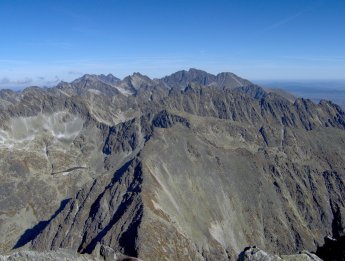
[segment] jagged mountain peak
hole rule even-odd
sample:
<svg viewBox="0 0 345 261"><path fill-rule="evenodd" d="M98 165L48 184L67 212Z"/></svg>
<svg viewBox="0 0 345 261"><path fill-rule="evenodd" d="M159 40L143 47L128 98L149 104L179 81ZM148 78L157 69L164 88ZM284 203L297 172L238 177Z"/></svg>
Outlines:
<svg viewBox="0 0 345 261"><path fill-rule="evenodd" d="M134 72L132 75L132 77L149 77L145 75L144 75L139 72Z"/></svg>
<svg viewBox="0 0 345 261"><path fill-rule="evenodd" d="M190 68L188 71L184 70L179 71L168 76L162 78L161 81L169 88L177 88L184 89L188 84L193 83L199 84L205 86L213 86L223 88L227 88L231 89L253 85L251 82L240 77L233 73L227 72L223 72L216 75L209 73L205 71L193 68Z"/></svg>
<svg viewBox="0 0 345 261"><path fill-rule="evenodd" d="M135 72L131 75L129 75L124 78L123 81L132 81L136 79L140 79L144 80L151 81L151 79L149 77L138 72Z"/></svg>
<svg viewBox="0 0 345 261"><path fill-rule="evenodd" d="M114 84L119 81L121 80L111 74L104 75L104 74L97 75L95 74L86 74L81 77L76 79L77 80L72 81L72 84L86 81L91 81L95 82L97 81L101 81L107 84Z"/></svg>
<svg viewBox="0 0 345 261"><path fill-rule="evenodd" d="M197 78L195 77L206 76L214 76L214 75L203 70L194 68L189 68L189 70L187 71L183 70L182 72L185 72L185 74L189 74L191 76Z"/></svg>
<svg viewBox="0 0 345 261"><path fill-rule="evenodd" d="M267 94L262 89L231 73L211 74L195 69L178 72L166 80L152 80L143 75L135 73L113 84L107 84L98 77L114 78L110 76L86 75L76 82L59 84L62 88L36 89L21 92L23 99L16 99L15 94L4 95L0 115L0 145L1 201L0 252L8 251L12 248L25 247L41 251L65 248L84 253L92 253L100 243L131 256L138 256L146 260L225 260L234 259L247 245L255 245L273 253L292 253L305 249L312 251L322 244L323 237L328 234L341 235L345 224L344 177L345 112L328 102L313 103L299 98L294 104L274 93Z"/></svg>
<svg viewBox="0 0 345 261"><path fill-rule="evenodd" d="M141 88L147 86L151 86L155 84L155 81L149 78L149 77L138 72L136 72L124 78L121 82L119 86L121 86L126 89L133 93L135 93Z"/></svg>
<svg viewBox="0 0 345 261"><path fill-rule="evenodd" d="M253 85L251 82L236 75L236 74L229 72L223 72L218 74L217 73L216 78L217 84L222 87L224 87L233 88L246 86Z"/></svg>
<svg viewBox="0 0 345 261"><path fill-rule="evenodd" d="M177 87L181 89L185 88L187 84L192 82L204 85L208 85L210 82L215 80L215 76L204 71L192 68L187 71L185 70L178 71L168 76L162 77L161 81L165 83L168 87L173 88Z"/></svg>
<svg viewBox="0 0 345 261"><path fill-rule="evenodd" d="M87 80L96 80L98 78L97 75L93 74L84 74L84 75L72 81L72 83L75 83Z"/></svg>
<svg viewBox="0 0 345 261"><path fill-rule="evenodd" d="M160 79L153 79L139 72L135 72L131 75L127 76L121 80L111 74L106 75L86 74L70 83L60 82L57 87L60 89L71 89L69 90L77 89L76 93L79 94L83 93L83 89L87 90L91 89L91 91L94 89L101 91L101 89L113 87L114 94L119 93L126 95L136 95L140 89L148 87L164 87L168 89L177 89L184 90L189 85L195 85L232 89L246 87L245 89L236 91L250 93L251 96L256 97L263 97L264 91L260 88L260 95L257 96L258 86L254 87L251 82L240 77L233 73L228 72L224 72L214 75L202 70L194 68L190 68L189 70L181 70ZM106 94L109 94L108 89Z"/></svg>
<svg viewBox="0 0 345 261"><path fill-rule="evenodd" d="M80 95L84 96L92 93L97 95L101 94L105 95L110 96L116 95L120 93L115 86L119 79L111 74L106 75L102 74L101 75L91 74L86 74L81 77L76 79L70 83L64 82L60 82L56 87L61 92L66 95Z"/></svg>
<svg viewBox="0 0 345 261"><path fill-rule="evenodd" d="M99 79L105 82L110 84L114 84L118 82L119 80L120 82L120 79L109 73L110 74L104 75L105 74L98 75L98 79Z"/></svg>

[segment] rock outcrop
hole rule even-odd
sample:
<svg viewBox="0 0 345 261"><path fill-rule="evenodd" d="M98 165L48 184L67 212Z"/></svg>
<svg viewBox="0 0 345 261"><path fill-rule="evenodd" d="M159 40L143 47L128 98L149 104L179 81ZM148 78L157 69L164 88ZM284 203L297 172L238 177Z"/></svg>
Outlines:
<svg viewBox="0 0 345 261"><path fill-rule="evenodd" d="M2 92L0 103L0 251L9 254L13 251L30 250L48 253L62 249L83 254L92 254L100 243L126 255L148 260L234 260L247 245L256 245L267 253L279 253L280 258L305 250L313 252L323 245L325 236L341 237L345 233L345 112L338 106L325 100L317 104L302 98L292 101L276 93L269 92L235 75L227 73L215 75L193 69L154 80L137 73L122 80L109 76L87 75L71 83L61 83L56 87L48 89L33 87L17 93Z"/></svg>
<svg viewBox="0 0 345 261"><path fill-rule="evenodd" d="M303 251L297 254L289 255L284 255L280 256L276 255L271 255L255 247L249 247L244 250L239 256L237 260L240 261L323 261L317 256L307 251Z"/></svg>
<svg viewBox="0 0 345 261"><path fill-rule="evenodd" d="M27 261L46 260L67 261L65 260L86 261L142 261L140 259L124 255L115 251L109 247L98 244L95 249L91 254L80 254L73 250L69 249L60 249L52 251L45 251L41 252L29 250L24 250L20 251L7 255L0 255L0 261Z"/></svg>

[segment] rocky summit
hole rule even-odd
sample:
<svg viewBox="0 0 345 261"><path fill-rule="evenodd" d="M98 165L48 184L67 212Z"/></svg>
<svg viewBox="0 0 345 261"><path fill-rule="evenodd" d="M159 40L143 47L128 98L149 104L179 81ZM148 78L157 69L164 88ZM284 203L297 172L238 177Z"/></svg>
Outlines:
<svg viewBox="0 0 345 261"><path fill-rule="evenodd" d="M136 73L121 80L111 75L86 75L70 83L62 82L51 88L28 87L22 91L0 90L0 250L2 260L58 258L89 260L114 260L131 257L146 260L291 260L300 252L298 260L319 260L315 253L327 260L344 260L341 254L345 233L345 112L337 105L323 99L318 105L309 100L272 90L267 90L231 73L210 74L196 69L178 72L160 79L155 79ZM338 254L332 257L333 246L337 243ZM110 253L111 259L107 259L105 252ZM258 248L245 248L254 245Z"/></svg>

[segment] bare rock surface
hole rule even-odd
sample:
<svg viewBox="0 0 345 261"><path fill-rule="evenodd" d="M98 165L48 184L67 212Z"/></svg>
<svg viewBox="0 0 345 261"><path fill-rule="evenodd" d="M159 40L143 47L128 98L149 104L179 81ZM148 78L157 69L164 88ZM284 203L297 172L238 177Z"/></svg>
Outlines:
<svg viewBox="0 0 345 261"><path fill-rule="evenodd" d="M126 255L148 260L224 260L235 259L247 245L256 245L267 253L279 253L280 258L305 250L314 252L324 244L324 236L342 237L345 232L345 112L338 106L328 101L322 101L318 104L302 98L288 99L278 93L269 92L231 73L214 75L191 68L158 80L136 73L121 80L111 75L86 75L70 83L61 83L53 88L30 87L20 92L0 91L0 252L9 255L19 251L37 251L43 253L65 249L90 256L100 243Z"/></svg>
<svg viewBox="0 0 345 261"><path fill-rule="evenodd" d="M246 249L239 255L238 261L323 261L317 256L307 251L302 251L298 254L286 255L279 256L277 255L271 255L262 250L259 249L255 247L250 247Z"/></svg>
<svg viewBox="0 0 345 261"><path fill-rule="evenodd" d="M85 261L142 261L140 259L124 255L115 251L109 247L97 244L97 246L91 254L80 254L73 250L69 249L60 249L49 251L41 251L43 252L28 250L24 250L20 251L7 255L0 255L0 261L28 261L45 260L64 261L68 260Z"/></svg>

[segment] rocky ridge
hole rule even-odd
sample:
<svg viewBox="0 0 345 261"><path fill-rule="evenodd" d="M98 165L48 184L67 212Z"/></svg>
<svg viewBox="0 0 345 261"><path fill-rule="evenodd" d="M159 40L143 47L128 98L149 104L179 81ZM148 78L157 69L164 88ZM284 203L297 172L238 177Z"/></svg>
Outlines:
<svg viewBox="0 0 345 261"><path fill-rule="evenodd" d="M303 251L298 254L288 255L284 255L280 256L276 255L271 255L255 247L248 247L239 255L238 260L239 261L292 261L323 261L317 256L307 251Z"/></svg>
<svg viewBox="0 0 345 261"><path fill-rule="evenodd" d="M50 260L63 261L69 260L82 261L142 261L142 260L132 257L127 256L116 252L109 247L98 244L94 250L91 254L80 254L70 249L60 249L53 251L45 251L41 252L28 250L23 250L7 255L0 255L0 261L10 261L14 260L21 261Z"/></svg>
<svg viewBox="0 0 345 261"><path fill-rule="evenodd" d="M110 75L104 76L86 75L70 83L61 83L56 87L46 89L31 87L20 92L0 91L0 152L1 156L0 165L0 251L4 253L24 248L41 252L62 249L68 249L90 255L99 243L125 254L147 260L159 260L163 257L170 260L234 260L247 245L255 245L270 253L291 254L304 250L315 251L323 245L326 234L338 238L344 235L345 209L344 179L345 159L343 148L345 141L345 114L340 107L328 101L322 101L318 104L301 98L292 101L276 93L269 92L231 73L212 75L198 70L180 71L161 79L151 79L138 73L120 80Z"/></svg>

